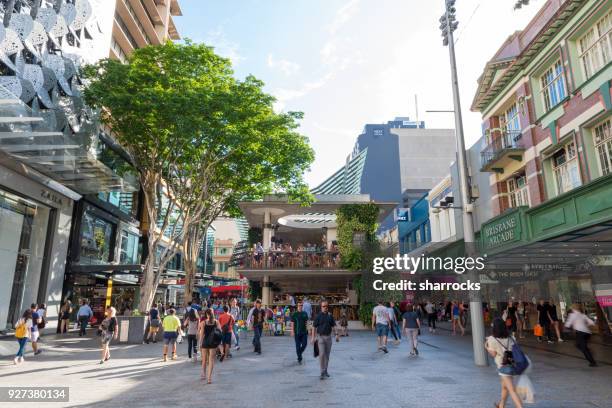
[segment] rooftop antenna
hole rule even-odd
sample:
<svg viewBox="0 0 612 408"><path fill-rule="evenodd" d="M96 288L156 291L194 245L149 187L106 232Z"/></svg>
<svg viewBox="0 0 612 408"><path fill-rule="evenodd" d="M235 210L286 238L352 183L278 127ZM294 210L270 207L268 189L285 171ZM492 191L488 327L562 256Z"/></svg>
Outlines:
<svg viewBox="0 0 612 408"><path fill-rule="evenodd" d="M415 113L417 125L418 127L419 119L418 100L418 96L416 93L414 97L415 99Z"/></svg>

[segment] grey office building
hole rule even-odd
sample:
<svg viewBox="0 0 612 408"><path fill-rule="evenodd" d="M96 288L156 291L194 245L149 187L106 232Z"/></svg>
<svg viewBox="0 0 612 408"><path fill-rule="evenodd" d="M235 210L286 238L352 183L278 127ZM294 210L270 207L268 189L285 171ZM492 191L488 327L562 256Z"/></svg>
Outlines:
<svg viewBox="0 0 612 408"><path fill-rule="evenodd" d="M380 124L366 124L362 133L358 137L352 156L359 164L359 174L351 174L360 178L358 193L369 194L372 200L379 202L397 202L399 207L409 207L412 202L421 197L448 174L449 166L456 158L455 133L453 129L427 129L424 122L415 122L406 117L398 117L393 120ZM392 214L381 224L381 231L391 228L395 222ZM329 186L333 178L337 178L342 169L312 191L317 192L324 186ZM347 164L346 170L357 167Z"/></svg>

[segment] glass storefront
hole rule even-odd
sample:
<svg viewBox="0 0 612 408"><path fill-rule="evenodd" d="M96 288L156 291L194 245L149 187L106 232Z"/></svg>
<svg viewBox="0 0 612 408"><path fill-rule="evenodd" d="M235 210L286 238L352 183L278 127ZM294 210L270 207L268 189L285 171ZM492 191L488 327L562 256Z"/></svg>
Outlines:
<svg viewBox="0 0 612 408"><path fill-rule="evenodd" d="M0 330L11 328L22 313L32 303L38 301L38 293L43 265L46 239L51 209L16 195L0 190L0 266L0 283Z"/></svg>
<svg viewBox="0 0 612 408"><path fill-rule="evenodd" d="M139 236L124 230L121 233L120 260L120 264L138 264L140 256L139 255L142 251L139 244Z"/></svg>
<svg viewBox="0 0 612 408"><path fill-rule="evenodd" d="M111 261L112 242L115 225L99 217L88 211L83 214L81 226L80 264L105 264Z"/></svg>

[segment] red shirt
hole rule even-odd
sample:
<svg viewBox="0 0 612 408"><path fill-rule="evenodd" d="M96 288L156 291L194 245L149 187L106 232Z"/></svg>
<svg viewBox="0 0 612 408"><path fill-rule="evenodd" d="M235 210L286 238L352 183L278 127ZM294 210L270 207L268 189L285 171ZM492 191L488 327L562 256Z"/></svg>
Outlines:
<svg viewBox="0 0 612 408"><path fill-rule="evenodd" d="M233 329L234 319L232 315L228 313L223 313L219 318L219 323L223 331L223 329L224 325L229 325L229 329L228 332L233 332Z"/></svg>

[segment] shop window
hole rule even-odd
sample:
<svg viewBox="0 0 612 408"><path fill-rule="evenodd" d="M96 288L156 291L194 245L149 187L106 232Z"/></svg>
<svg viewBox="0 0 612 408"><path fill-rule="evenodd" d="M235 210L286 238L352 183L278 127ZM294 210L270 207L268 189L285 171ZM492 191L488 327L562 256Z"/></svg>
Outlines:
<svg viewBox="0 0 612 408"><path fill-rule="evenodd" d="M542 94L546 110L547 111L559 104L567 95L566 90L563 67L560 59L553 66L548 69L540 79Z"/></svg>
<svg viewBox="0 0 612 408"><path fill-rule="evenodd" d="M551 159L557 193L557 194L561 194L571 190L581 185L581 181L575 143L572 141L554 153Z"/></svg>
<svg viewBox="0 0 612 408"><path fill-rule="evenodd" d="M81 228L81 240L80 263L89 264L104 264L111 261L111 244L113 237L114 224L104 220L89 212L85 212L83 216Z"/></svg>
<svg viewBox="0 0 612 408"><path fill-rule="evenodd" d="M121 232L120 262L120 263L125 264L139 264L139 236L135 234L130 233L125 230Z"/></svg>
<svg viewBox="0 0 612 408"><path fill-rule="evenodd" d="M516 208L522 206L530 206L530 200L526 176L523 174L520 175L507 180L507 185L509 198L510 208Z"/></svg>
<svg viewBox="0 0 612 408"><path fill-rule="evenodd" d="M588 30L586 34L579 39L580 61L587 79L594 75L608 63L612 60L612 12L609 12L592 27Z"/></svg>
<svg viewBox="0 0 612 408"><path fill-rule="evenodd" d="M136 213L138 194L133 192L121 192L117 191L115 192L102 192L98 193L98 199L102 201L106 202L116 207L125 214L129 215L134 218L136 217Z"/></svg>
<svg viewBox="0 0 612 408"><path fill-rule="evenodd" d="M595 148L597 152L600 170L602 175L609 175L612 171L612 131L611 120L608 119L594 127L593 131Z"/></svg>

